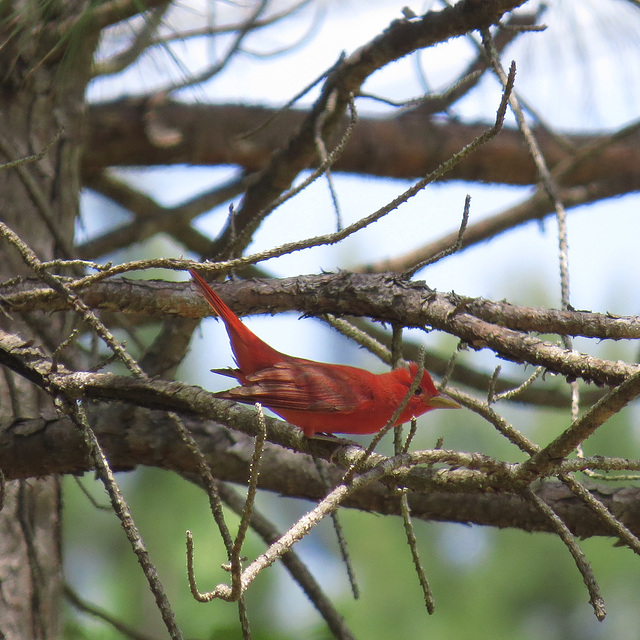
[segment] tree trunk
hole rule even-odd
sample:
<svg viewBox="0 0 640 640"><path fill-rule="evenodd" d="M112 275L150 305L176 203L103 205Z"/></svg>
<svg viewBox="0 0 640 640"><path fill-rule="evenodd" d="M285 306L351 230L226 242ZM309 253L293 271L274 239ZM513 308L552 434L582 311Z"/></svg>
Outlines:
<svg viewBox="0 0 640 640"><path fill-rule="evenodd" d="M0 13L0 129L0 163L8 163L47 150L42 159L0 169L0 220L17 233L41 260L70 257L76 215L78 210L80 141L84 109L84 96L96 39L84 29L81 34L75 18L84 2L42 2L23 1L3 3ZM4 488L4 505L0 515L0 636L8 640L54 638L60 635L60 601L62 590L61 555L60 483L58 477L34 480L8 482ZM55 410L50 401L32 385L4 367L0 373L0 420L17 416L53 415ZM69 332L70 316L32 313L0 316L0 327L36 342L52 353ZM33 273L17 249L4 238L0 239L0 280Z"/></svg>

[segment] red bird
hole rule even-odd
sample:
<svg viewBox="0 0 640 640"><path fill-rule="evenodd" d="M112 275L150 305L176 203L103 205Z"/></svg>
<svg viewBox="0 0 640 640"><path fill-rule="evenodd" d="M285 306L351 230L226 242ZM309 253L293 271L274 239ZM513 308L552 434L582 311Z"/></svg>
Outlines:
<svg viewBox="0 0 640 640"><path fill-rule="evenodd" d="M326 433L371 434L379 431L386 425L404 398L417 373L418 367L414 362L409 363L409 368L399 368L378 375L356 367L318 362L286 355L275 350L250 331L196 271L189 271L208 303L225 324L238 369L212 369L213 372L235 378L242 386L214 394L218 397L251 404L259 402L302 430L308 438L319 432ZM425 370L419 387L393 426L399 425L435 408L459 408L458 403L438 393L429 374Z"/></svg>

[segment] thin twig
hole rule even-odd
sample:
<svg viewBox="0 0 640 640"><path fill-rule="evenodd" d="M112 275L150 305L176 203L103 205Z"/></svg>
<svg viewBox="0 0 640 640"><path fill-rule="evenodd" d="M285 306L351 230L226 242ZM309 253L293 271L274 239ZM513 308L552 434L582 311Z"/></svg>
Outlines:
<svg viewBox="0 0 640 640"><path fill-rule="evenodd" d="M338 510L331 513L332 523L336 536L341 557L346 569L350 586L354 599L359 599L360 591L358 586L355 572L348 549L347 543L342 525L340 520ZM314 456L314 462L323 486L324 491L328 494L332 488L325 468L322 461Z"/></svg>
<svg viewBox="0 0 640 640"><path fill-rule="evenodd" d="M242 568L241 555L242 549L250 523L252 511L255 500L259 475L260 462L266 437L266 427L261 403L255 403L256 423L258 427L258 433L255 439L253 456L249 467L248 490L244 508L232 549L231 560L232 587L235 599L241 596L241 574Z"/></svg>
<svg viewBox="0 0 640 640"><path fill-rule="evenodd" d="M58 397L59 405L63 412L68 415L81 433L95 465L98 475L103 483L111 501L112 507L119 519L133 551L136 556L150 587L170 636L173 640L181 640L183 636L177 624L171 606L159 577L155 566L151 560L141 535L132 517L128 506L121 492L98 441L93 431L89 425L85 411L80 400L73 403Z"/></svg>
<svg viewBox="0 0 640 640"><path fill-rule="evenodd" d="M243 640L251 640L251 634L247 610L246 604L246 600L244 597L240 597L237 602L239 619L243 636Z"/></svg>
<svg viewBox="0 0 640 640"><path fill-rule="evenodd" d="M343 318L339 318L331 314L325 314L319 317L343 335L352 340L364 348L387 364L391 365L391 352L387 347L364 331Z"/></svg>
<svg viewBox="0 0 640 640"><path fill-rule="evenodd" d="M409 432L400 452L404 454L408 453L411 443L416 434L417 430L417 420L415 416L411 418Z"/></svg>
<svg viewBox="0 0 640 640"><path fill-rule="evenodd" d="M512 92L509 98L509 103L515 115L518 126L526 142L531 157L534 163L543 188L553 205L555 211L558 229L559 261L561 288L561 302L563 310L570 310L570 279L568 249L568 233L565 207L559 196L559 190L554 180L531 128L529 127L516 94ZM492 37L488 28L481 31L485 49L491 61L495 74L505 88L508 78L503 69ZM571 384L572 396L571 408L572 420L577 420L579 412L579 388L577 380L573 380ZM572 339L564 334L561 338L563 344L566 349L572 349Z"/></svg>
<svg viewBox="0 0 640 640"><path fill-rule="evenodd" d="M143 55L151 45L158 28L161 26L163 18L170 5L170 0L166 0L159 6L155 7L148 12L149 15L145 16L143 24L139 30L134 36L130 45L124 50L105 60L95 62L92 71L92 77L111 75L121 72L131 65Z"/></svg>
<svg viewBox="0 0 640 640"><path fill-rule="evenodd" d="M242 54L263 60L266 59L280 56L284 54L290 54L308 44L311 40L320 30L327 7L326 3L319 3L315 2L315 14L305 32L296 38L295 41L289 42L279 47L272 48L268 51L258 51L254 49L250 49L246 46L242 46L240 50ZM307 3L313 0L306 0Z"/></svg>
<svg viewBox="0 0 640 640"><path fill-rule="evenodd" d="M435 255L417 263L409 269L405 270L399 278L408 280L420 270L435 263L448 256L460 251L463 245L463 237L468 224L470 208L470 204L471 196L466 194L462 218L457 237L455 242L448 248L441 251Z"/></svg>
<svg viewBox="0 0 640 640"><path fill-rule="evenodd" d="M332 111L332 106L335 102L335 92L327 101L327 106L322 112L317 119L314 126L314 135L316 146L321 164L326 166L325 175L329 189L333 206L336 216L336 230L340 231L343 227L341 212L336 189L334 183L330 166L328 166L328 155L325 143L322 136L322 131L326 120Z"/></svg>
<svg viewBox="0 0 640 640"><path fill-rule="evenodd" d="M201 38L207 36L212 36L235 33L246 25L246 20L241 23L227 23L215 26L211 24L201 27L176 31L165 36L159 36L152 39L150 46L165 45L178 40L182 42L192 38ZM282 11L273 13L261 19L255 20L250 26L250 30L256 30L264 27L269 26L290 16L306 5L311 3L314 0L300 0L298 3L286 8ZM96 8L98 11L101 7Z"/></svg>
<svg viewBox="0 0 640 640"><path fill-rule="evenodd" d="M36 210L47 226L49 232L64 256L69 259L74 257L73 248L61 233L57 215L54 211L49 198L44 192L41 185L31 174L25 164L38 161L46 155L60 139L64 131L62 126L39 153L20 159L16 150L9 141L0 136L0 149L5 156L14 160L0 166L0 168L15 168L26 190L36 206Z"/></svg>
<svg viewBox="0 0 640 640"><path fill-rule="evenodd" d="M434 613L435 605L434 597L425 572L419 553L417 541L412 523L406 488L400 491L400 507L408 544L411 551L414 567L416 571L423 594L426 608L430 615Z"/></svg>
<svg viewBox="0 0 640 640"><path fill-rule="evenodd" d="M273 211L290 199L296 196L326 172L337 160L341 155L346 145L354 132L358 117L353 98L351 95L348 102L350 119L346 129L340 140L331 152L327 156L325 161L321 163L308 177L295 186L283 193L265 208L254 215L258 219L263 219ZM240 234L233 240L231 249L235 246L244 241L245 237L250 232L248 230ZM336 232L336 235L343 234L344 228ZM294 249L291 251L285 251L286 254L299 249ZM231 250L226 253L232 254Z"/></svg>
<svg viewBox="0 0 640 640"><path fill-rule="evenodd" d="M512 400L531 386L545 371L545 367L537 367L531 375L523 383L512 389L499 393L491 392L488 402L492 404L501 400ZM497 367L495 371L499 371L499 367Z"/></svg>
<svg viewBox="0 0 640 640"><path fill-rule="evenodd" d="M356 97L370 99L394 107L413 107L418 109L421 115L426 116L428 114L440 112L445 110L469 91L478 81L485 71L484 69L478 69L465 74L448 87L443 92L429 92L422 96L404 101L395 101L391 99L360 91Z"/></svg>
<svg viewBox="0 0 640 640"><path fill-rule="evenodd" d="M263 554L260 556L243 571L243 588L246 589L262 570L270 565L290 549L292 545L303 537L319 522L327 515L339 507L348 496L369 484L376 481L408 463L406 456L400 456L388 459L352 480L349 485L342 483L338 486L312 510L305 515ZM224 597L223 594L229 589L224 585L220 585L219 597Z"/></svg>
<svg viewBox="0 0 640 640"><path fill-rule="evenodd" d="M60 139L64 131L64 127L60 127L52 138L38 153L23 157L4 163L0 164L0 171L17 167L29 163L37 162L43 159ZM2 143L0 143L0 149L2 149ZM5 153L8 151L4 148Z"/></svg>
<svg viewBox="0 0 640 640"><path fill-rule="evenodd" d="M413 563L422 589L426 607L429 614L434 612L434 599L421 561L416 538L411 518L407 495L407 489L404 487L399 490L400 509L407 541L411 552ZM394 428L394 455L406 454L417 429L417 418L412 417L410 431L403 445L402 440L402 424ZM401 358L402 342L402 327L394 323L392 342L392 365L396 367ZM422 379L422 373L418 370L415 378ZM420 362L424 363L424 354L421 354Z"/></svg>
<svg viewBox="0 0 640 640"><path fill-rule="evenodd" d="M344 621L328 598L294 550L291 550L282 556L281 561L292 577L296 581L325 620L330 630L338 640L354 640ZM270 545L281 537L282 533L276 529L272 523L254 508L252 512L251 526L267 545ZM223 483L218 482L218 492L221 498L228 507L241 516L245 507L245 501L235 490Z"/></svg>
<svg viewBox="0 0 640 640"><path fill-rule="evenodd" d="M197 462L199 474L203 481L208 496L213 517L219 529L227 554L230 561L233 547L233 540L225 521L223 509L218 495L216 482L213 477L210 467L207 461L192 435L188 432L179 416L175 412L170 412L169 416L173 423L180 438Z"/></svg>
<svg viewBox="0 0 640 640"><path fill-rule="evenodd" d="M75 607L79 610L85 613L95 617L110 625L115 629L132 640L156 640L155 637L147 635L132 628L99 607L83 599L73 590L69 584L65 583L63 589L65 598Z"/></svg>
<svg viewBox="0 0 640 640"><path fill-rule="evenodd" d="M168 95L177 91L203 83L209 80L222 71L226 66L234 55L240 48L242 42L245 38L252 30L252 26L263 12L269 3L269 0L260 0L256 5L248 19L235 31L233 40L224 55L216 62L210 65L203 71L181 82L174 83L159 90L158 93Z"/></svg>
<svg viewBox="0 0 640 640"><path fill-rule="evenodd" d="M401 365L402 355L402 339L403 327L398 323L393 323L392 328L391 353L391 367L394 369ZM398 425L394 427L393 432L394 454L397 455L402 451L403 425Z"/></svg>
<svg viewBox="0 0 640 640"><path fill-rule="evenodd" d="M0 235L9 241L20 253L24 262L38 275L40 279L62 296L70 305L100 337L118 357L131 373L137 376L143 376L142 370L136 362L129 354L124 347L98 318L92 310L58 277L51 274L44 268L42 263L28 245L21 240L6 224L0 222Z"/></svg>
<svg viewBox="0 0 640 640"><path fill-rule="evenodd" d="M89 501L93 507L99 510L106 510L111 511L111 506L104 504L99 504L84 485L81 480L81 479L76 476L72 476L76 484L81 491Z"/></svg>
<svg viewBox="0 0 640 640"><path fill-rule="evenodd" d="M566 525L547 503L541 500L528 486L522 493L523 497L532 504L547 518L553 528L564 543L573 557L577 567L581 574L590 596L590 603L598 620L603 620L606 615L606 611L599 587L596 580L591 566L577 543L575 538Z"/></svg>
<svg viewBox="0 0 640 640"><path fill-rule="evenodd" d="M312 89L316 85L331 74L344 60L345 56L343 51L335 63L328 69L322 72L318 77L313 80L298 93L294 96L286 103L274 111L266 120L255 127L235 137L239 141L252 137L264 129L280 116L287 112L292 106Z"/></svg>

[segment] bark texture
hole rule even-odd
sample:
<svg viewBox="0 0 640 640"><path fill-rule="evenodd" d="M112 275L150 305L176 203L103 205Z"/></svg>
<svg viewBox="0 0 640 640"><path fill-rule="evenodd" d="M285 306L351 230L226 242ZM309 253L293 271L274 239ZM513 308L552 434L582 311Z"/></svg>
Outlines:
<svg viewBox="0 0 640 640"><path fill-rule="evenodd" d="M0 162L7 163L47 151L41 159L0 170L0 219L23 238L42 260L71 256L80 182L79 166L84 108L84 94L95 39L71 27L62 41L58 27L80 14L85 4L74 0L70 2L35 3L27 1L3 3L0 12L0 117ZM0 516L0 636L8 640L54 638L60 634L61 559L60 538L60 489L57 477L6 482L3 507ZM56 415L51 400L30 383L4 367L0 373L0 414L2 418ZM25 341L36 338L53 352L68 329L66 315L55 316L36 313L0 315L0 327L19 334ZM0 280L32 273L18 251L3 240L0 244Z"/></svg>

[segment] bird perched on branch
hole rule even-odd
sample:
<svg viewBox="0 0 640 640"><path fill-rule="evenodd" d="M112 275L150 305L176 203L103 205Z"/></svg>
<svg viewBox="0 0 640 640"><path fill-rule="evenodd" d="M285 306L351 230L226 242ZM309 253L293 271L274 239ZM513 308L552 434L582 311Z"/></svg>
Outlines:
<svg viewBox="0 0 640 640"><path fill-rule="evenodd" d="M213 310L224 321L238 369L211 369L216 373L234 378L242 385L214 395L218 397L251 404L259 402L287 421L297 426L310 438L316 433L371 434L380 431L389 421L405 397L419 370L415 362L382 374L374 374L361 368L313 361L284 354L275 350L250 331L197 272L190 270L195 283ZM424 371L420 383L393 426L398 426L435 408L459 408L458 404L437 390L428 372Z"/></svg>

